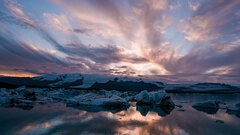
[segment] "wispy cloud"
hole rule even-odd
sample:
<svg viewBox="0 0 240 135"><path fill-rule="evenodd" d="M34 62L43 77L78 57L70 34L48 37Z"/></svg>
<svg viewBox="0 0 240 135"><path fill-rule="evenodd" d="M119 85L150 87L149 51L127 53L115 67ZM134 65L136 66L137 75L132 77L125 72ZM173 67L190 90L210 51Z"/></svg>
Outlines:
<svg viewBox="0 0 240 135"><path fill-rule="evenodd" d="M16 39L10 38L8 37L13 35L7 35L7 37L0 36L0 43L1 41L0 48L0 61L1 65L0 68L7 67L9 67L6 69L11 69L16 71L16 69L24 71L28 71L33 70L37 73L45 73L58 72L61 70L57 70L54 66L59 67L67 67L69 63L65 62L54 56L50 53L43 50L41 50L34 48L30 45L26 43L19 41L14 40Z"/></svg>
<svg viewBox="0 0 240 135"><path fill-rule="evenodd" d="M193 1L189 0L188 3L189 8L193 10L193 11L197 11L198 7L199 9L200 4L197 0Z"/></svg>
<svg viewBox="0 0 240 135"><path fill-rule="evenodd" d="M59 31L65 33L63 34L67 34L73 31L72 30L72 29L67 17L64 15L60 15L54 14L44 13L43 15L48 25L49 23L50 27L52 27Z"/></svg>
<svg viewBox="0 0 240 135"><path fill-rule="evenodd" d="M175 73L203 73L216 68L221 68L225 66L231 67L233 71L236 70L240 67L237 66L240 48L235 46L233 51L231 48L227 51L217 51L211 46L206 45L206 43L210 44L214 44L214 47L219 46L224 47L224 46L228 47L233 43L231 42L235 42L239 39L234 37L232 34L236 34L239 35L239 27L236 22L240 21L236 16L232 16L236 10L232 8L239 6L240 2L235 0L230 1L215 1L210 4L206 2L202 4L194 14L185 25L183 32L186 34L185 38L196 43L198 46L194 48L191 52L184 56L183 57L165 61L165 68L169 70L170 72ZM229 39L223 42L221 40L225 38ZM231 71L228 73L231 74Z"/></svg>
<svg viewBox="0 0 240 135"><path fill-rule="evenodd" d="M160 74L176 76L185 76L191 78L189 74L199 75L198 79L204 79L202 76L227 75L239 75L239 41L240 29L239 24L240 20L238 7L240 6L239 0L225 0L217 1L197 0L179 1L157 0L127 0L123 1L101 0L83 0L79 1L71 0L58 0L44 1L49 4L53 10L42 9L37 12L25 6L23 2L12 0L5 0L3 3L7 9L0 11L1 38L1 53L2 57L1 64L2 65L1 72L10 66L12 71L18 71L33 73L55 72L60 73L57 67L65 68L64 72L102 73L111 74L129 75ZM38 61L44 65L42 68L35 66L31 69L25 65L21 66L16 65L29 62L29 65L37 65L34 61ZM20 60L12 63L7 60L7 54L11 60L19 57ZM33 42L37 42L40 38L42 40L37 47ZM23 35L16 36L14 32L16 30ZM26 31L34 33L35 35L25 33Z"/></svg>

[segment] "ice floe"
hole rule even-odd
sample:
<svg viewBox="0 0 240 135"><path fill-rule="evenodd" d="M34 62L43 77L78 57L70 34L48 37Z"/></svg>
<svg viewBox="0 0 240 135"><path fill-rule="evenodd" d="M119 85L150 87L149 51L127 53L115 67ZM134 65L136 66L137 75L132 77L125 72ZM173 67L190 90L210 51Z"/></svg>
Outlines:
<svg viewBox="0 0 240 135"><path fill-rule="evenodd" d="M236 104L234 105L228 105L226 106L227 110L232 111L240 112L240 104Z"/></svg>
<svg viewBox="0 0 240 135"><path fill-rule="evenodd" d="M125 106L129 106L129 103L124 99L116 95L101 95L93 93L89 93L87 94L79 95L74 97L67 100L67 104L78 105L86 105L103 106L113 106L118 107Z"/></svg>
<svg viewBox="0 0 240 135"><path fill-rule="evenodd" d="M192 106L195 107L207 108L218 109L219 107L219 102L218 101L210 100L209 101L201 102L193 104Z"/></svg>
<svg viewBox="0 0 240 135"><path fill-rule="evenodd" d="M216 114L217 110L218 112L219 106L219 101L209 100L210 101L201 102L193 104L192 107L199 111L200 111L210 114Z"/></svg>
<svg viewBox="0 0 240 135"><path fill-rule="evenodd" d="M164 92L159 91L157 92L148 92L145 90L141 92L136 96L137 103L140 104L153 104L157 106L173 106L175 105L173 101L171 99L169 95L168 95Z"/></svg>

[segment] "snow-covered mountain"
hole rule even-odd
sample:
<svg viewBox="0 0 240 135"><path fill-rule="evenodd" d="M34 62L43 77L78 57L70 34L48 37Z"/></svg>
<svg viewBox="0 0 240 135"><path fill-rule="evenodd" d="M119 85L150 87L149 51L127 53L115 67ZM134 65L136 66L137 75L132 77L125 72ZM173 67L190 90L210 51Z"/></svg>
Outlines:
<svg viewBox="0 0 240 135"><path fill-rule="evenodd" d="M32 77L0 77L0 83L5 83L5 85L7 84L14 85L18 86L25 85L32 87L69 87L78 85L82 85L83 77L81 74L59 74L61 75L53 74L48 74L50 75L46 75L37 77L30 78Z"/></svg>
<svg viewBox="0 0 240 135"><path fill-rule="evenodd" d="M36 77L31 78L27 77L0 77L0 87L7 87L11 88L18 87L24 85L31 87L49 87L72 88L84 89L99 90L103 90L101 89L110 90L138 90L136 91L145 90L158 90L162 89L170 93L229 93L227 94L236 93L240 93L240 88L238 87L225 84L217 83L208 83L186 84L165 84L161 82L147 78L141 77L127 77L97 74L87 74L74 73L70 74L52 74Z"/></svg>
<svg viewBox="0 0 240 135"><path fill-rule="evenodd" d="M82 74L77 73L74 73L70 74L59 74L61 75L55 74L51 74L43 76L38 77L34 77L31 79L41 81L48 81L53 83L49 83L48 86L56 87L60 86L58 87L64 86L68 87L78 85L82 85L83 78Z"/></svg>
<svg viewBox="0 0 240 135"><path fill-rule="evenodd" d="M61 75L55 74L51 74L43 76L35 77L32 78L35 80L37 80L46 81L44 80L48 81L61 80L65 82L71 82L75 81L79 79L82 79L82 75L78 73L72 73L70 74L59 74Z"/></svg>
<svg viewBox="0 0 240 135"><path fill-rule="evenodd" d="M142 90L146 89L153 90L162 89L164 85L162 82L158 82L147 79L143 79L136 77L121 77L108 75L94 74L85 74L73 73L71 74L52 74L41 76L31 78L25 77L4 77L0 78L0 82L9 84L18 85L24 85L38 87L58 87L71 88L92 89L106 89L125 90Z"/></svg>

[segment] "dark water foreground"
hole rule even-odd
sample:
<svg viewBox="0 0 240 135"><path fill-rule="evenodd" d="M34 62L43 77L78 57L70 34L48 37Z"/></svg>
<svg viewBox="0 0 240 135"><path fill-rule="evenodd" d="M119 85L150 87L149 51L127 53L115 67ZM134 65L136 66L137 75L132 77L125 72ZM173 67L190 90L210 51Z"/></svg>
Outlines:
<svg viewBox="0 0 240 135"><path fill-rule="evenodd" d="M191 135L240 135L240 115L235 112L228 112L224 109L214 110L200 110L192 108L192 104L196 102L205 101L210 99L215 100L220 100L228 104L240 103L240 95L207 95L185 94L183 95L171 95L172 98L179 107L176 106L173 110L166 110L149 106L137 106L134 102L128 110L116 111L117 112L111 111L89 112L83 109L85 108L78 109L70 107L66 107L66 105L61 103L55 103L40 105L35 105L34 108L25 110L21 108L6 108L0 107L0 135L68 135L91 134L122 134L139 135L137 134L146 135Z"/></svg>

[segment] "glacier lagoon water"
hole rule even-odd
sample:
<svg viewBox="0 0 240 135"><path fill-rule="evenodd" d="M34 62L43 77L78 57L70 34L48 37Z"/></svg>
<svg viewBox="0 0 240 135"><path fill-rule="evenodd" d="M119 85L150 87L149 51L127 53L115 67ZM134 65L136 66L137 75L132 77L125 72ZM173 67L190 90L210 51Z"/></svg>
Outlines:
<svg viewBox="0 0 240 135"><path fill-rule="evenodd" d="M233 104L240 103L240 95L222 95L190 94L170 94L171 97L176 104L184 107L176 107L172 110L167 111L160 109L154 109L150 106L138 106L134 103L131 103L131 107L126 110L111 112L105 111L93 112L82 109L81 110L67 106L61 103L55 103L39 105L34 106L34 108L26 110L18 108L6 108L0 107L0 134L3 135L68 135L91 134L110 134L139 135L137 134L146 135L191 135L238 135L240 132L240 114L235 112L228 112L224 109L214 110L199 110L192 108L192 104L198 102L209 100L219 100L224 102L227 104Z"/></svg>

